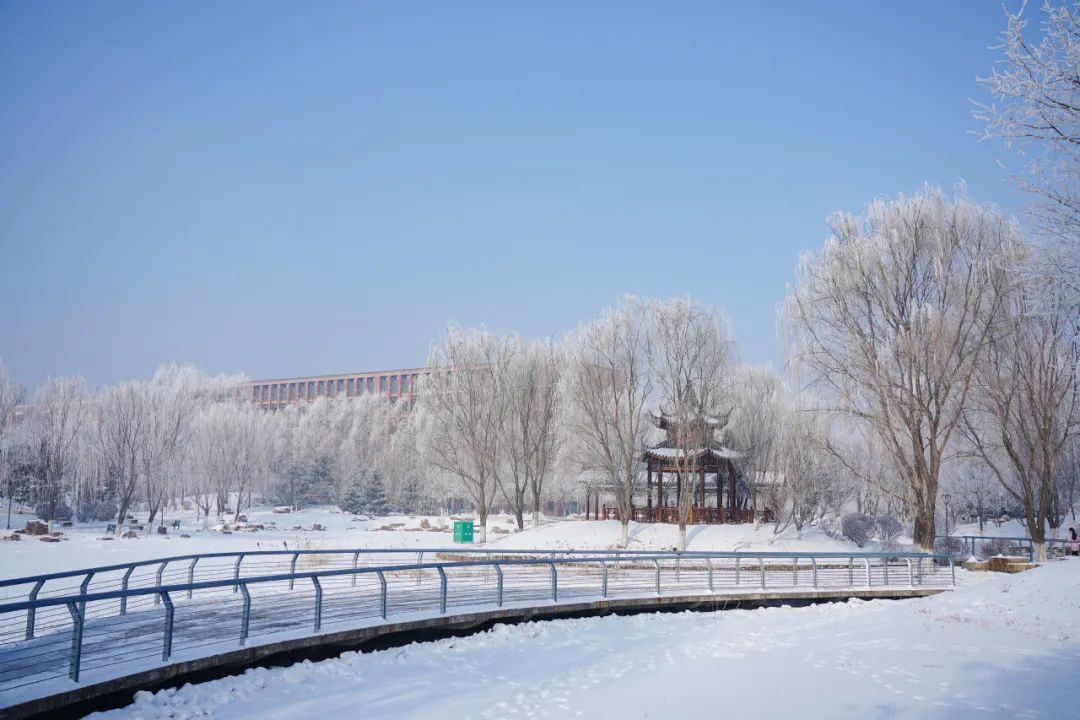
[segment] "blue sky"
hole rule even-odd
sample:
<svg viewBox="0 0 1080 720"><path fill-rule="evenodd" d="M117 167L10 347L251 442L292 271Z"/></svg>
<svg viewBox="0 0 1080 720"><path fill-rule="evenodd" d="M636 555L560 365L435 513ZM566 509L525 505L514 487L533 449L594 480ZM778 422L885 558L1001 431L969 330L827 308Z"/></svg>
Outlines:
<svg viewBox="0 0 1080 720"><path fill-rule="evenodd" d="M417 366L446 321L516 330L527 336L561 335L625 293L653 296L684 294L726 310L747 361L779 363L774 316L801 251L821 245L830 212L859 209L875 196L911 192L927 181L950 187L963 179L974 197L1020 213L1025 203L997 162L1013 160L999 143L978 143L971 99L985 99L974 78L990 70L1005 16L996 0L936 2L589 3L373 2L199 2L9 2L0 4L0 356L30 386L50 375L83 374L93 385L149 375L163 361L193 362L205 370L265 377Z"/></svg>

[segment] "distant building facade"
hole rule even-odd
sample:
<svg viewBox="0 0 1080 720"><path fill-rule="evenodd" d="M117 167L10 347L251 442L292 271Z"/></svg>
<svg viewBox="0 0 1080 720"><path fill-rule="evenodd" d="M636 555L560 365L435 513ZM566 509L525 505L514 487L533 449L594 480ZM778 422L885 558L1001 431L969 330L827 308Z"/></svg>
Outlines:
<svg viewBox="0 0 1080 720"><path fill-rule="evenodd" d="M310 402L320 397L335 398L350 398L368 394L386 395L392 402L406 401L410 410L414 407L418 379L430 371L426 368L409 369L286 378L254 381L250 383L250 400L262 409L277 410L287 406Z"/></svg>

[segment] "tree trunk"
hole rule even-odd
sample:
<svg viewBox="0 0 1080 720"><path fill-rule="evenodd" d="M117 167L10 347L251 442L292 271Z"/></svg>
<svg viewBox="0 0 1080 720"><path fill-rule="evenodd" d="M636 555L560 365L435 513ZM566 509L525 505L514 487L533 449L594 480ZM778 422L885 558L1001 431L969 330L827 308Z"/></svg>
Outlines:
<svg viewBox="0 0 1080 720"><path fill-rule="evenodd" d="M540 512L538 508L533 510L533 527L539 527L540 523Z"/></svg>
<svg viewBox="0 0 1080 720"><path fill-rule="evenodd" d="M1033 560L1037 563L1045 563L1047 560L1047 551L1045 542L1033 542Z"/></svg>
<svg viewBox="0 0 1080 720"><path fill-rule="evenodd" d="M523 511L520 505L515 507L514 511L516 523L519 530L524 530L524 518Z"/></svg>
<svg viewBox="0 0 1080 720"><path fill-rule="evenodd" d="M679 548L681 552L686 552L686 525L684 522L680 522L679 529Z"/></svg>
<svg viewBox="0 0 1080 720"><path fill-rule="evenodd" d="M933 553L935 545L935 503L931 500L925 504L916 517L915 534L914 541L922 550Z"/></svg>
<svg viewBox="0 0 1080 720"><path fill-rule="evenodd" d="M629 522L624 516L621 520L621 532L620 543L619 547L625 549L628 545L628 528Z"/></svg>
<svg viewBox="0 0 1080 720"><path fill-rule="evenodd" d="M478 513L479 517L479 526L478 531L479 538L478 543L482 544L486 543L486 537L488 513L486 509Z"/></svg>

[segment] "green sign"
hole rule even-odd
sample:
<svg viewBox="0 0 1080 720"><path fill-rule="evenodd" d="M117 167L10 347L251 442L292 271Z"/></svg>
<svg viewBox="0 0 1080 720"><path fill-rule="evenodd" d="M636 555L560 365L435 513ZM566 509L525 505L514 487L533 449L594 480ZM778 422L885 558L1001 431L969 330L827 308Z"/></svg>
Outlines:
<svg viewBox="0 0 1080 720"><path fill-rule="evenodd" d="M474 523L471 521L455 521L454 526L454 534L453 539L455 543L473 543Z"/></svg>

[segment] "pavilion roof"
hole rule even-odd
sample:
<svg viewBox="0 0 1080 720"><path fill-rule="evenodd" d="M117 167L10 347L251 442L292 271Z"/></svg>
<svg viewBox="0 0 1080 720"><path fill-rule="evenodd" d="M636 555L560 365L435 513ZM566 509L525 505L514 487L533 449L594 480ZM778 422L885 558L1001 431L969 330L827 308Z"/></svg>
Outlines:
<svg viewBox="0 0 1080 720"><path fill-rule="evenodd" d="M704 456L719 459L726 459L731 460L740 458L742 454L719 443L712 443L708 447L696 449L684 449L686 456L700 458ZM645 449L644 454L646 458L652 458L662 460L675 460L679 455L680 449L669 439Z"/></svg>

